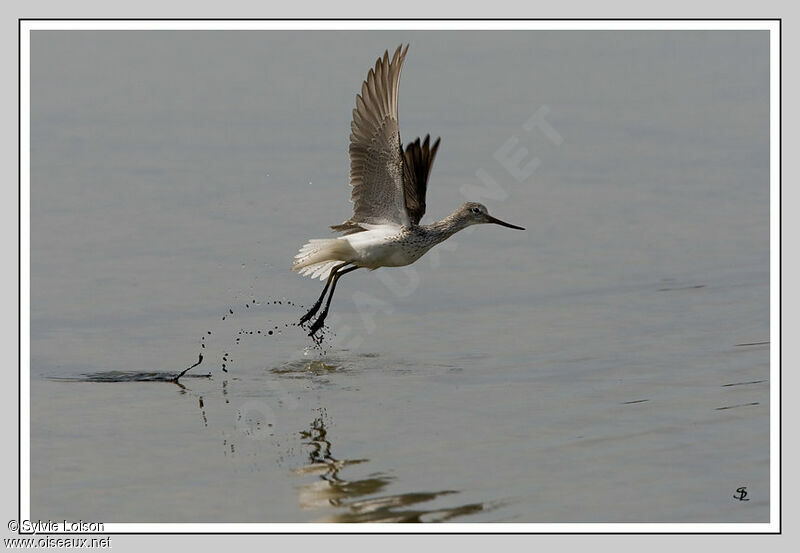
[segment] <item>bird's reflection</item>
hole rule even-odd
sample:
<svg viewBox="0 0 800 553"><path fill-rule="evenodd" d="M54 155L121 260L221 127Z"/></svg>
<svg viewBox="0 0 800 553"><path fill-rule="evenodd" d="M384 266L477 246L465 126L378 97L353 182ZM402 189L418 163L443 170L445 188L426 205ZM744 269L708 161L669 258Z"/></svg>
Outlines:
<svg viewBox="0 0 800 553"><path fill-rule="evenodd" d="M233 430L224 425L222 438L223 456L245 462L246 469L260 473L264 450L271 449L277 453L277 464L282 467L288 461L295 465L292 471L295 477L304 481L297 487L299 505L303 510L320 511L318 522L445 522L493 509L493 503L473 503L425 509L426 504L432 508L435 500L459 494L456 490L415 491L404 493L389 493L390 489L400 486L394 477L380 470L363 474L370 460L362 458L350 459L335 456L330 431L330 420L324 407L314 407L314 418L302 431L292 433L293 438L275 431L272 423L274 415L266 401L255 398L244 401L236 412ZM220 427L208 418L208 390L194 391L181 385L180 394L196 396L196 405L203 428ZM313 372L316 378L323 378L337 367L331 365L303 364L302 368L283 366L281 376L292 378L295 371ZM226 378L221 384L221 397L226 405L230 405L231 385ZM280 394L275 400L276 409L294 398L285 392L282 400ZM303 450L301 465L297 466L299 451L289 444L298 439ZM364 477L355 477L359 472Z"/></svg>
<svg viewBox="0 0 800 553"><path fill-rule="evenodd" d="M443 496L459 493L450 489L432 492L416 492L392 495L379 495L394 478L376 472L365 479L349 480L339 475L345 468L352 465L367 463L369 459L344 460L335 458L332 453L332 446L326 425L326 416L323 412L309 424L309 428L300 432L304 444L309 447L308 463L294 470L295 475L318 475L318 480L299 486L299 503L303 509L316 510L333 508L338 510L321 518L321 522L440 522L485 510L484 504L476 503L447 508L426 510L411 507Z"/></svg>

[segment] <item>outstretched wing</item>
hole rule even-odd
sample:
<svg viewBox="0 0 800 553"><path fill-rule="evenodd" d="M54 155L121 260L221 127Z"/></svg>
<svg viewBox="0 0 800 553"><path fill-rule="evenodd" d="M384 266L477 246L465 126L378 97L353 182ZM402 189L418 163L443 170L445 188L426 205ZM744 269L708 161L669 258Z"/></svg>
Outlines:
<svg viewBox="0 0 800 553"><path fill-rule="evenodd" d="M353 111L349 151L351 166L350 170L351 200L354 204L354 213L350 220L331 228L345 231L358 229L357 223L410 225L406 210L403 181L404 174L403 153L398 126L398 85L401 70L408 46L404 50L401 45L395 52L390 62L388 51L378 60L362 85L361 93L356 96L356 107Z"/></svg>
<svg viewBox="0 0 800 553"><path fill-rule="evenodd" d="M404 182L405 205L409 218L413 224L418 224L426 211L426 190L430 173L440 142L438 137L431 148L430 143L430 135L426 135L424 142L420 145L420 137L408 144L405 151L405 165L407 170Z"/></svg>

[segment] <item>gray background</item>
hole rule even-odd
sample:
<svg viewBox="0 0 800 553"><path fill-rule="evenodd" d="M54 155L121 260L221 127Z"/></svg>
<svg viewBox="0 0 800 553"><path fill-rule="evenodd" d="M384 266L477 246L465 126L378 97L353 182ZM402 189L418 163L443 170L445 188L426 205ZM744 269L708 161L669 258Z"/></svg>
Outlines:
<svg viewBox="0 0 800 553"><path fill-rule="evenodd" d="M37 33L32 43L32 241L33 515L133 520L313 520L354 514L352 502L392 497L402 513L418 509L449 513L465 506L481 505L463 521L765 521L768 507L768 350L736 344L768 341L768 46L766 33L551 33L185 33ZM442 216L465 199L458 192L481 168L500 180L509 197L485 200L493 214L529 228L525 234L490 227L453 238L458 248L442 251L439 267L420 261L420 287L397 298L377 274L354 274L341 282L334 331L346 325L363 340L357 348L332 347L322 368L296 360L306 341L296 332L241 347L227 381L220 372L182 392L159 384L76 384L48 380L114 371L180 369L196 359L199 336L214 327L214 354L232 349L236 328L218 319L229 307L284 297L308 303L320 287L286 270L297 247L348 216L346 139L354 94L377 53L404 40L412 43L400 88L401 132L406 141L428 131L444 137L429 193L429 220ZM366 461L342 469L337 478L378 487L358 498L329 485L304 462L312 445L298 432L322 420L335 457ZM542 162L532 178L518 181L492 155L514 136ZM277 430L254 441L235 424L237 414L254 400ZM543 105L564 141L559 147L521 127ZM353 291L390 303L372 326L359 315ZM296 314L260 305L242 325L285 324ZM342 494L343 506L302 509L320 489ZM756 496L744 507L729 496L743 484ZM171 465L184 477L176 489L168 486ZM420 505L418 493L437 496Z"/></svg>

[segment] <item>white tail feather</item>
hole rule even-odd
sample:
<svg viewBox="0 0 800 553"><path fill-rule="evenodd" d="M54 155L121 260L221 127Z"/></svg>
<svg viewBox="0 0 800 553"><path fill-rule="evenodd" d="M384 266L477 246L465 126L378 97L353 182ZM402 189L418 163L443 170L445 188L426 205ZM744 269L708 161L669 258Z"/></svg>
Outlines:
<svg viewBox="0 0 800 553"><path fill-rule="evenodd" d="M301 247L291 270L298 271L302 274L323 280L329 276L331 270L338 264L351 261L355 258L356 253L347 240L340 238L332 239L313 239Z"/></svg>

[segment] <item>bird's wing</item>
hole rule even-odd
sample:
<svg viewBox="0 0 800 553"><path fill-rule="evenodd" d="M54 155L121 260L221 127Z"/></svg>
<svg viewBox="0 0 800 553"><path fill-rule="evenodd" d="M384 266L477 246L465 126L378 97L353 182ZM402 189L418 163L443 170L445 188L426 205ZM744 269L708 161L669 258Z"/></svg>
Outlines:
<svg viewBox="0 0 800 553"><path fill-rule="evenodd" d="M354 204L354 213L352 218L342 226L356 223L409 225L409 217L406 211L403 180L404 170L403 152L398 127L398 85L401 70L408 46L401 52L402 46L397 48L390 62L388 51L376 63L374 69L370 69L361 91L356 97L356 107L353 111L349 151L351 164L350 179L352 188L351 200Z"/></svg>
<svg viewBox="0 0 800 553"><path fill-rule="evenodd" d="M404 180L404 187L405 203L409 218L413 224L418 224L425 212L426 206L426 192L428 179L440 142L440 138L436 139L432 147L430 143L430 135L426 135L424 142L420 143L420 137L408 144L404 153L406 172Z"/></svg>

